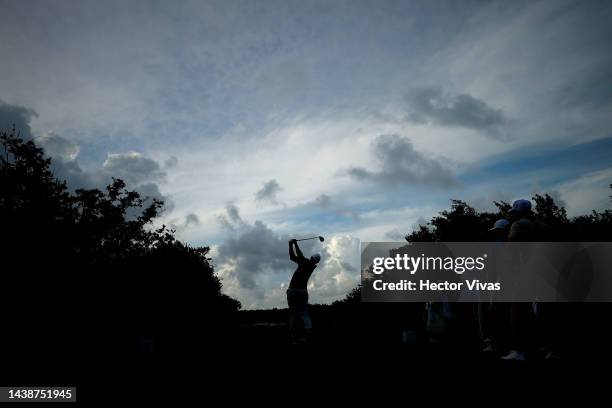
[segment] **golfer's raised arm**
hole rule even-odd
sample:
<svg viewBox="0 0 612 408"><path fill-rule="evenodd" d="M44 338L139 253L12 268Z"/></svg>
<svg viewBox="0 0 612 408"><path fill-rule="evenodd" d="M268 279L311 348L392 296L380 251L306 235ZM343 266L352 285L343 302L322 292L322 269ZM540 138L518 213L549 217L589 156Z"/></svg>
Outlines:
<svg viewBox="0 0 612 408"><path fill-rule="evenodd" d="M295 251L299 260L303 260L307 259L303 256L303 254L300 249L298 245L296 240L294 240L294 243Z"/></svg>
<svg viewBox="0 0 612 408"><path fill-rule="evenodd" d="M296 255L293 248L293 244L295 243L295 240L291 239L293 240L289 240L289 256L292 261L297 263L299 262L299 258ZM297 247L297 242L296 245Z"/></svg>

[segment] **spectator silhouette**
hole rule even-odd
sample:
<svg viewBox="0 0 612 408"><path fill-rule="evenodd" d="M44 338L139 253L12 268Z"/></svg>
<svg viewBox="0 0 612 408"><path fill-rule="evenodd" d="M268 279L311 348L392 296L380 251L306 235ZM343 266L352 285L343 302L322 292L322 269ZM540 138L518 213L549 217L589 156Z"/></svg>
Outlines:
<svg viewBox="0 0 612 408"><path fill-rule="evenodd" d="M496 352L502 343L504 323L507 321L507 304L503 303L495 303L492 298L479 304L478 313L479 326L484 345L483 352ZM507 219L502 218L496 220L492 228L488 230L485 236L485 240L491 242L506 242L511 224ZM488 276L489 281L495 281L496 276Z"/></svg>
<svg viewBox="0 0 612 408"><path fill-rule="evenodd" d="M536 304L527 302L513 302L510 306L511 348L510 352L501 358L505 360L525 361L529 352L534 351L535 341L534 335L536 331L536 315L535 317ZM557 240L556 234L552 228L543 222L535 219L532 210L531 202L528 200L521 199L514 201L508 213L512 222L508 236L508 242L549 242Z"/></svg>

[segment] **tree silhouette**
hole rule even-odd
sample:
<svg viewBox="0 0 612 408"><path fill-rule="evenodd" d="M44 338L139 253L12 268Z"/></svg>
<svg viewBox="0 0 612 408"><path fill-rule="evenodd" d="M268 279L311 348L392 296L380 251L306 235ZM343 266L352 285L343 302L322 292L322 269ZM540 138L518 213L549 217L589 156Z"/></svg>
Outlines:
<svg viewBox="0 0 612 408"><path fill-rule="evenodd" d="M450 242L462 242L481 241L497 219L507 218L511 204L502 201L494 203L497 208L497 212L479 212L462 200L452 200L451 209L443 211L431 219L427 225L421 225L417 229L406 235L406 240L410 242L433 242L437 241ZM593 210L591 214L568 218L565 208L557 204L549 194L535 194L532 198L535 204L533 212L534 218L546 223L556 230L562 241L589 242L612 240L612 210L605 210L601 212Z"/></svg>
<svg viewBox="0 0 612 408"><path fill-rule="evenodd" d="M24 141L14 129L0 133L0 142L3 148L0 160L2 187L0 194L0 219L2 223L3 270L5 294L2 298L1 308L13 322L11 335L2 338L4 348L75 354L86 349L99 353L135 350L142 338L158 339L161 345L169 350L184 350L186 341L191 343L188 348L198 350L200 344L220 340L219 327L226 325L233 312L240 308L240 303L221 293L221 282L214 272L207 247L190 247L175 239L173 231L164 226L154 227L153 222L163 208L163 202L153 199L144 207L146 199L137 192L128 190L122 180L114 178L104 191L98 189L69 191L67 183L56 179L50 169L51 161L33 141Z"/></svg>
<svg viewBox="0 0 612 408"><path fill-rule="evenodd" d="M479 212L464 201L452 200L450 209L442 211L425 225L420 225L404 238L409 242L467 242L487 240L487 232L498 218L507 218L511 205L505 201L494 202L497 212ZM546 223L558 232L560 240L571 242L612 242L612 210L592 211L591 214L568 218L565 208L557 204L549 194L536 194L531 198L535 203L533 217ZM393 330L394 325L407 315L412 317L411 326L419 327L415 304L386 304L360 303L361 284L347 294L345 298L332 304L331 309L342 315L336 320L357 322L366 330ZM609 335L599 332L597 320L609 315L609 304L572 304L565 308L568 325L574 328L573 332L583 335L582 341L589 341L598 336L604 339L611 339ZM457 325L456 330L463 330L475 321L475 313L471 304L453 304L462 317ZM375 325L381 321L381 310L387 317L392 316L384 325L384 329ZM576 344L581 344L579 340L574 339Z"/></svg>

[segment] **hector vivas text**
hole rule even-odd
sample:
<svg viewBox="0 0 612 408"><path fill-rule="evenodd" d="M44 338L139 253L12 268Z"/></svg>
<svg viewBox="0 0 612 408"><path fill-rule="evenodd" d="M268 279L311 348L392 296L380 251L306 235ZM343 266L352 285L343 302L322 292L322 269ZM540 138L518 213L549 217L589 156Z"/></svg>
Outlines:
<svg viewBox="0 0 612 408"><path fill-rule="evenodd" d="M485 271L487 254L477 257L446 257L421 255L416 257L405 254L398 254L393 257L377 257L373 259L371 272L375 275L380 275L387 271L404 271L412 275L421 271L433 273L438 272L453 272L458 275L462 275L466 272L473 271ZM478 279L467 279L460 281L420 279L416 281L405 279L392 282L385 282L381 279L375 279L372 283L374 291L460 291L464 290L475 291L498 291L502 288L500 282L482 282Z"/></svg>

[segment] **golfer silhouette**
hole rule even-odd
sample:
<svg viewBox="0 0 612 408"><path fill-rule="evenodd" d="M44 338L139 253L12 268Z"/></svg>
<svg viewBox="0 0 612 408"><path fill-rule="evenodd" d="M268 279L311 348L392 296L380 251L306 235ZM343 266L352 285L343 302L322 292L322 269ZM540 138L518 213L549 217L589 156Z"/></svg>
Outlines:
<svg viewBox="0 0 612 408"><path fill-rule="evenodd" d="M292 344L300 344L309 343L311 339L312 325L308 312L308 297L307 284L311 275L321 258L320 254L315 254L308 258L304 257L295 239L289 241L289 258L298 265L291 279L287 292L287 298L290 315L289 328L290 326L290 336Z"/></svg>

